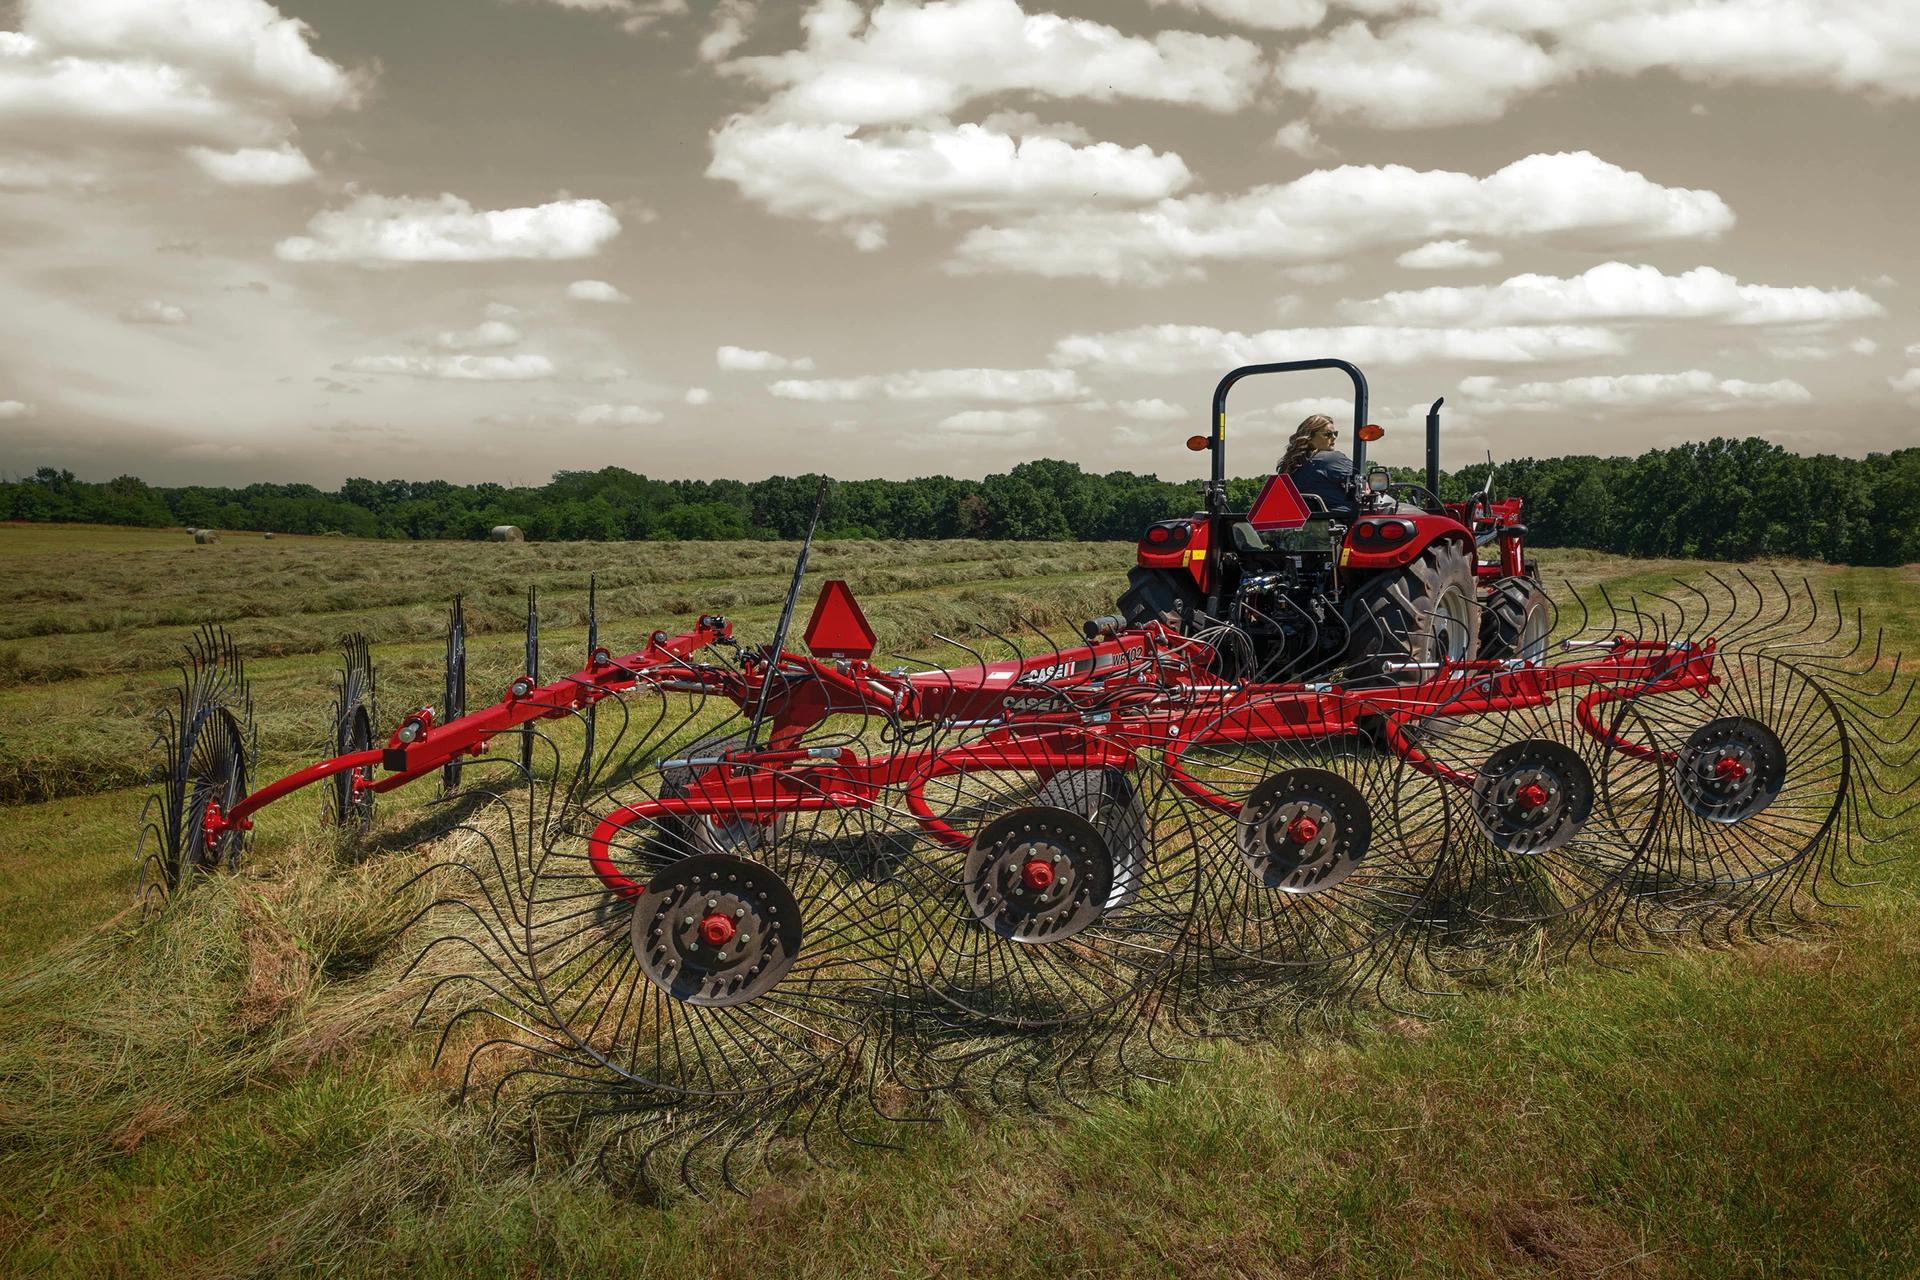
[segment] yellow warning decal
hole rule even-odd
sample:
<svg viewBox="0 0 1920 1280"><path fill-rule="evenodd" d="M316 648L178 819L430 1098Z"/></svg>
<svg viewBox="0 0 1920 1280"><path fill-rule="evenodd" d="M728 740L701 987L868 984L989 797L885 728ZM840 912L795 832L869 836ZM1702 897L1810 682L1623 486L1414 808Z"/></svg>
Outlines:
<svg viewBox="0 0 1920 1280"><path fill-rule="evenodd" d="M1351 549L1343 546L1340 553L1339 562L1340 566L1344 568L1348 566L1351 552Z"/></svg>
<svg viewBox="0 0 1920 1280"><path fill-rule="evenodd" d="M1192 562L1193 554L1191 550L1183 552L1182 563L1182 567L1190 567Z"/></svg>
<svg viewBox="0 0 1920 1280"><path fill-rule="evenodd" d="M1218 430L1218 437L1222 440L1224 440L1226 429L1226 419L1224 411L1219 415Z"/></svg>
<svg viewBox="0 0 1920 1280"><path fill-rule="evenodd" d="M1192 562L1197 563L1205 561L1207 553L1205 549L1197 549L1190 553Z"/></svg>

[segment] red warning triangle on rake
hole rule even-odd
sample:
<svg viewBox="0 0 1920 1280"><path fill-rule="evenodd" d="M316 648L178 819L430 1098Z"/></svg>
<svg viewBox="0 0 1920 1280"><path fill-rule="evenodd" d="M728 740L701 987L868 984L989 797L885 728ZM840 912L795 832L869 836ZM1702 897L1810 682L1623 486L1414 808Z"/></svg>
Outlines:
<svg viewBox="0 0 1920 1280"><path fill-rule="evenodd" d="M865 659L871 656L876 645L876 636L845 581L829 580L824 584L804 633L805 644L816 658Z"/></svg>

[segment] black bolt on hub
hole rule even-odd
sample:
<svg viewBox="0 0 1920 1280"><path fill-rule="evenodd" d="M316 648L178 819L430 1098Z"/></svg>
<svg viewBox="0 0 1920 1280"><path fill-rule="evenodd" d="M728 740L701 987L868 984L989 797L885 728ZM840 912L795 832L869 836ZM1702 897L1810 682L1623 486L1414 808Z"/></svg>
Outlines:
<svg viewBox="0 0 1920 1280"><path fill-rule="evenodd" d="M1764 811L1777 797L1786 779L1786 752L1778 735L1766 725L1750 717L1734 716L1715 719L1695 729L1677 753L1674 764L1676 788L1684 808L1701 819L1724 825L1735 824Z"/></svg>
<svg viewBox="0 0 1920 1280"><path fill-rule="evenodd" d="M635 954L644 975L673 998L700 1007L733 1007L767 994L785 976L799 954L802 933L800 908L783 878L765 866L727 854L712 853L684 858L657 874L636 902L630 929Z"/></svg>
<svg viewBox="0 0 1920 1280"><path fill-rule="evenodd" d="M1101 918L1114 880L1113 858L1105 840L1087 819L1061 808L1025 807L1003 815L979 831L964 864L964 888L968 907L979 921L1001 937L1020 943L1051 943L1074 936Z"/></svg>
<svg viewBox="0 0 1920 1280"><path fill-rule="evenodd" d="M1302 768L1287 771L1262 781L1242 806L1238 829L1239 850L1262 885L1284 893L1307 894L1328 890L1344 881L1364 858L1370 842L1371 822L1365 798L1351 782L1327 770Z"/></svg>
<svg viewBox="0 0 1920 1280"><path fill-rule="evenodd" d="M1496 847L1515 853L1545 853L1558 848L1579 834L1591 814L1595 793L1591 770L1574 750L1555 741L1526 739L1496 750L1481 767L1473 787L1473 813L1478 824Z"/></svg>

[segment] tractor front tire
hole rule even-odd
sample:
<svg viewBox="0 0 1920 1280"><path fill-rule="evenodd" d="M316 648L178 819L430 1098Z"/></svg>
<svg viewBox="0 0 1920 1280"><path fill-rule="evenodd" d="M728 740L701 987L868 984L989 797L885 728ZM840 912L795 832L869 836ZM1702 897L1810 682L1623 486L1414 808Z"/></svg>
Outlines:
<svg viewBox="0 0 1920 1280"><path fill-rule="evenodd" d="M1349 679L1384 678L1395 683L1415 683L1423 677L1420 671L1388 671L1388 662L1438 663L1442 658L1465 662L1479 656L1479 610L1475 600L1473 556L1457 542L1436 542L1400 570L1384 573L1365 585L1354 597L1348 658Z"/></svg>
<svg viewBox="0 0 1920 1280"><path fill-rule="evenodd" d="M1541 584L1529 578L1512 577L1497 581L1481 604L1480 657L1493 660L1520 658L1536 662L1544 660L1552 627L1551 607Z"/></svg>

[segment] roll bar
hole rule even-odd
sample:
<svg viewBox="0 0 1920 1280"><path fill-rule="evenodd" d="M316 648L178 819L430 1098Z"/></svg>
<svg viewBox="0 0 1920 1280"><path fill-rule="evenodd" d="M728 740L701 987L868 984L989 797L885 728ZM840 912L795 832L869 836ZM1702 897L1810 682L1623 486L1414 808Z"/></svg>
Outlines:
<svg viewBox="0 0 1920 1280"><path fill-rule="evenodd" d="M1332 358L1248 365L1233 369L1221 379L1213 392L1208 447L1211 458L1210 478L1206 487L1206 507L1211 515L1226 511L1226 481L1224 451L1226 398L1232 387L1243 378L1254 375L1335 369L1347 374L1354 388L1354 450L1352 460L1356 484L1364 476L1366 442L1360 438L1360 428L1367 424L1368 388L1364 374L1351 362ZM1430 415L1430 434L1436 420ZM1430 460L1435 455L1430 447Z"/></svg>

